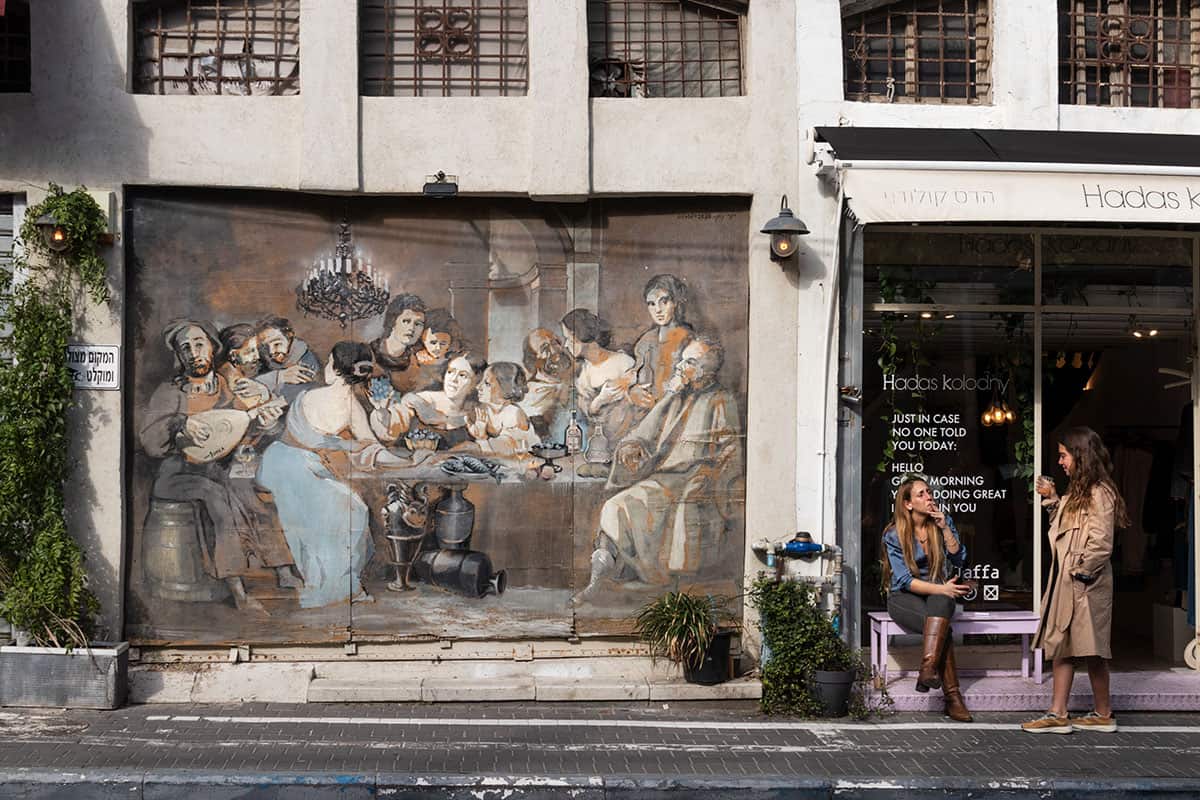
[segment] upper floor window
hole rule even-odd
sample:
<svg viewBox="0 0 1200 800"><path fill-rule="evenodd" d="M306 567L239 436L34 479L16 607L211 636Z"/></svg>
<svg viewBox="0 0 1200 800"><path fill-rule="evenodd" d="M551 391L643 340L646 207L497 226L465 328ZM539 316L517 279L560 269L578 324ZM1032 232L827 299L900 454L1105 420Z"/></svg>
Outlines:
<svg viewBox="0 0 1200 800"><path fill-rule="evenodd" d="M0 0L0 92L30 92L31 59L30 34L30 13L28 3L23 0Z"/></svg>
<svg viewBox="0 0 1200 800"><path fill-rule="evenodd" d="M1064 104L1129 107L1200 108L1200 0L1059 0L1060 102Z"/></svg>
<svg viewBox="0 0 1200 800"><path fill-rule="evenodd" d="M528 84L528 0L360 0L360 53L362 94L379 96L495 96L526 95Z"/></svg>
<svg viewBox="0 0 1200 800"><path fill-rule="evenodd" d="M133 89L138 94L237 95L295 95L300 93L299 34L300 0L136 0L133 7L135 62Z"/></svg>
<svg viewBox="0 0 1200 800"><path fill-rule="evenodd" d="M843 42L845 54L845 95L848 100L894 102L986 103L990 96L990 24L988 0L902 0L898 2L882 2L867 0L843 0Z"/></svg>
<svg viewBox="0 0 1200 800"><path fill-rule="evenodd" d="M587 0L590 94L594 97L708 97L742 95L742 30L748 0Z"/></svg>

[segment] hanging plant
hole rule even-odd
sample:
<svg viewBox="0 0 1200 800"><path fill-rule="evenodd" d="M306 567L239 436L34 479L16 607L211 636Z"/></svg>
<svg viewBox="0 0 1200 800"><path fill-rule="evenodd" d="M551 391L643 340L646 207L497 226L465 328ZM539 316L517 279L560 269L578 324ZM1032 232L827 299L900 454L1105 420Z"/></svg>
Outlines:
<svg viewBox="0 0 1200 800"><path fill-rule="evenodd" d="M67 458L67 414L73 403L73 384L64 356L83 291L95 302L108 301L105 261L99 251L99 240L107 230L105 214L83 188L68 193L52 183L47 199L28 210L14 258L15 274L27 273L28 279L16 283L10 273L0 277L0 376L0 614L17 629L26 631L36 645L83 646L91 635L98 603L87 588L82 551L66 530L64 486L70 469ZM64 238L63 248L55 250L44 242L36 222L48 213L56 219Z"/></svg>

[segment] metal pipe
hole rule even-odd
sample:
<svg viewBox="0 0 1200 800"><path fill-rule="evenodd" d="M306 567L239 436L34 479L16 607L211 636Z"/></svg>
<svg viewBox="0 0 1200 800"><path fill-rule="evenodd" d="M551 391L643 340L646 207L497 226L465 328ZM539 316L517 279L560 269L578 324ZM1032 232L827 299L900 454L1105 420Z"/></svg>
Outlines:
<svg viewBox="0 0 1200 800"><path fill-rule="evenodd" d="M835 159L834 164L837 169L987 172L1108 174L1112 175L1200 177L1200 167L1118 164L1082 164L1027 162L928 161L874 160L847 160Z"/></svg>

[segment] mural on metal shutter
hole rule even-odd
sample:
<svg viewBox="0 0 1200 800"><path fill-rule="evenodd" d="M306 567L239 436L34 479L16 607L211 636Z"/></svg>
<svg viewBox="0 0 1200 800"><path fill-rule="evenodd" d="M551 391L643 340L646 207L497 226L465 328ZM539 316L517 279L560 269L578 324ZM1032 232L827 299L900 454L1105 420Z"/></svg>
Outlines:
<svg viewBox="0 0 1200 800"><path fill-rule="evenodd" d="M514 201L395 199L162 189L133 195L129 228L131 525L128 636L141 643L320 642L363 636L386 640L414 636L505 638L560 636L628 630L630 616L642 602L678 586L736 596L742 578L748 294L746 202L732 199L652 199L560 206Z"/></svg>

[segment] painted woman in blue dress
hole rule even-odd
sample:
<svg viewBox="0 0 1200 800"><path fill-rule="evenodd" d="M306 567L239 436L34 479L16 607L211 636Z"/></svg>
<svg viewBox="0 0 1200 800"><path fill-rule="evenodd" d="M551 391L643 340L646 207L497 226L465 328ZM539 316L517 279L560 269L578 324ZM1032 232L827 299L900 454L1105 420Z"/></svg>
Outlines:
<svg viewBox="0 0 1200 800"><path fill-rule="evenodd" d="M305 390L294 399L287 414L285 433L265 450L257 482L272 493L285 537L305 584L300 591L300 607L319 607L346 601L371 602L360 578L372 555L373 546L368 526L368 507L350 485L349 472L414 463L388 452L372 433L366 414L354 395L354 386L367 382L376 367L367 344L344 341L335 345L324 369L326 386Z"/></svg>

